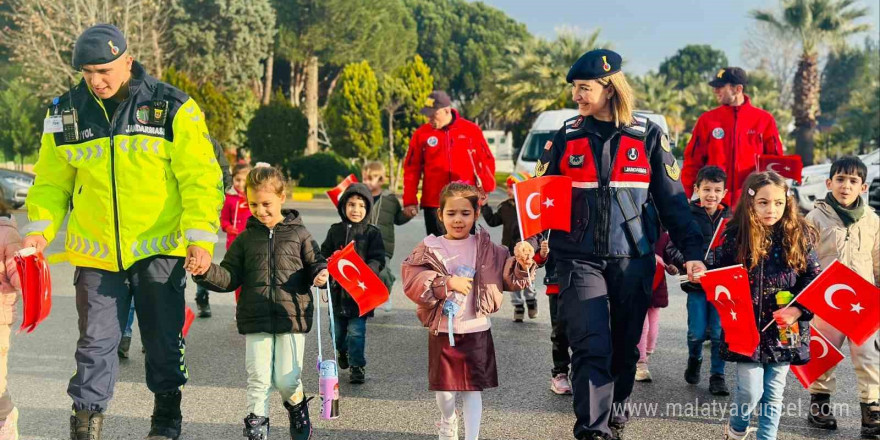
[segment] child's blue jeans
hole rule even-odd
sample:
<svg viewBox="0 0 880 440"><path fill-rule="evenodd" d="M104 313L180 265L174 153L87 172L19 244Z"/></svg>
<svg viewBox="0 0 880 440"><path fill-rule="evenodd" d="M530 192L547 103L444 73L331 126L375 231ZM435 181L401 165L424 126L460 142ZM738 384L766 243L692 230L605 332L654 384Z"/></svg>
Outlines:
<svg viewBox="0 0 880 440"><path fill-rule="evenodd" d="M731 410L730 422L730 428L737 433L745 433L749 425L752 412L758 407L758 425L757 440L776 440L778 427L781 418L783 393L785 388L786 376L789 370L789 364L774 364L746 363L736 363L737 382L734 399L734 405Z"/></svg>
<svg viewBox="0 0 880 440"><path fill-rule="evenodd" d="M720 355L721 337L721 327L720 320L717 310L707 299L704 292L693 293L689 292L687 296L688 326L687 339L689 352L689 356L699 360L703 359L702 346L706 339L707 329L711 343L711 358L710 375L723 375L725 364Z"/></svg>
<svg viewBox="0 0 880 440"><path fill-rule="evenodd" d="M337 351L342 352L347 352L349 357L349 365L357 367L364 367L366 364L365 354L366 322L367 318L363 317L348 318L340 316L335 316L336 346Z"/></svg>

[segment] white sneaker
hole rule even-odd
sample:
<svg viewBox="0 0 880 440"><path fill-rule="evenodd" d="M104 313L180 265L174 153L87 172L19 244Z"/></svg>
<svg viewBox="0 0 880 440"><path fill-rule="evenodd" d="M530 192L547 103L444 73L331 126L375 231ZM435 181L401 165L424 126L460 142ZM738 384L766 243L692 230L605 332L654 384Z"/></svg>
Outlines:
<svg viewBox="0 0 880 440"><path fill-rule="evenodd" d="M438 430L438 440L458 440L458 418L456 413L451 420L447 420L441 417L440 421L436 423Z"/></svg>
<svg viewBox="0 0 880 440"><path fill-rule="evenodd" d="M386 312L391 312L393 308L392 305L392 301L390 295L389 298L386 302L381 305L382 310Z"/></svg>
<svg viewBox="0 0 880 440"><path fill-rule="evenodd" d="M572 390L568 375L564 373L560 373L555 376L551 379L551 390L556 394L561 395L565 395L572 394Z"/></svg>
<svg viewBox="0 0 880 440"><path fill-rule="evenodd" d="M647 383L652 382L652 376L648 368L648 364L644 362L637 362L637 370L635 376L635 382L645 382Z"/></svg>
<svg viewBox="0 0 880 440"><path fill-rule="evenodd" d="M743 433L739 433L731 429L728 422L723 428L724 440L744 440L748 437L750 433L758 432L756 428L750 427Z"/></svg>
<svg viewBox="0 0 880 440"><path fill-rule="evenodd" d="M17 408L13 408L12 412L8 415L6 420L2 426L0 426L0 440L19 440L18 422L19 412Z"/></svg>

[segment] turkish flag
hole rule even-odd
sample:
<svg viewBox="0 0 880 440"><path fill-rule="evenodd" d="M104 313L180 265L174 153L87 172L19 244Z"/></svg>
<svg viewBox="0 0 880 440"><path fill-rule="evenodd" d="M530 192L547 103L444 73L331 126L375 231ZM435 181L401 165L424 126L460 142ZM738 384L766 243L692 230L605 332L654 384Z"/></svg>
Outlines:
<svg viewBox="0 0 880 440"><path fill-rule="evenodd" d="M354 174L351 174L344 179L335 187L325 192L335 206L338 204L338 200L347 187L354 183L358 183L358 180Z"/></svg>
<svg viewBox="0 0 880 440"><path fill-rule="evenodd" d="M704 259L708 259L709 253L723 244L724 240L724 236L723 232L729 220L728 218L722 218L721 221L715 231L711 242Z"/></svg>
<svg viewBox="0 0 880 440"><path fill-rule="evenodd" d="M708 271L700 278L700 282L706 294L707 298L717 309L724 332L724 338L730 351L751 357L758 345L760 338L755 319L749 281L747 272L742 265L737 265Z"/></svg>
<svg viewBox="0 0 880 440"><path fill-rule="evenodd" d="M652 290L656 290L658 288L665 278L665 266L658 261L655 268L655 272L653 282Z"/></svg>
<svg viewBox="0 0 880 440"><path fill-rule="evenodd" d="M861 345L880 328L880 292L878 288L841 263L835 260L794 299L837 329L857 345Z"/></svg>
<svg viewBox="0 0 880 440"><path fill-rule="evenodd" d="M328 260L328 272L339 285L352 296L359 307L360 316L363 316L388 300L389 292L385 285L354 249L354 242L352 241L341 250L335 252Z"/></svg>
<svg viewBox="0 0 880 440"><path fill-rule="evenodd" d="M841 351L823 336L815 327L811 325L811 336L809 349L811 356L810 360L807 364L798 366L791 366L791 370L804 387L807 388L817 379L845 358Z"/></svg>
<svg viewBox="0 0 880 440"><path fill-rule="evenodd" d="M757 172L768 171L773 171L784 177L793 179L800 184L802 177L803 161L799 155L787 155L783 156L775 155L758 155L757 168Z"/></svg>
<svg viewBox="0 0 880 440"><path fill-rule="evenodd" d="M185 305L185 319L184 324L182 330L182 336L185 338L187 335L191 325L195 319L195 315L191 308L187 305Z"/></svg>
<svg viewBox="0 0 880 440"><path fill-rule="evenodd" d="M522 239L526 239L540 233L545 230L554 229L570 232L571 214L572 182L571 177L563 176L543 176L513 184L514 198L517 208L520 231Z"/></svg>
<svg viewBox="0 0 880 440"><path fill-rule="evenodd" d="M49 314L51 310L51 278L48 265L43 255L32 248L25 248L15 253L14 258L21 283L23 310L23 317L19 332L23 330L27 333L32 332Z"/></svg>

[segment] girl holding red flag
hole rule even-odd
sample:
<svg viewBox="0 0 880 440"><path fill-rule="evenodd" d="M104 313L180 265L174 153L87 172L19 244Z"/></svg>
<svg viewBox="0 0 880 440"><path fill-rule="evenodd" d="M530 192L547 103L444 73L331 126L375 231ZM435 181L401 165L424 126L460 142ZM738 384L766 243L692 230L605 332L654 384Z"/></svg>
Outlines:
<svg viewBox="0 0 880 440"><path fill-rule="evenodd" d="M758 440L776 440L781 413L783 392L790 365L803 365L809 361L809 322L814 315L798 303L785 309L779 304L777 293L787 291L795 296L822 272L814 247L817 237L816 231L801 215L784 179L773 171L751 174L746 181L732 219L725 230L725 241L715 252L715 266L722 267L740 264L748 271L756 323L760 333L760 342L752 356L747 356L730 351L726 342L722 342L721 355L727 362L736 362L737 385L729 422L724 428L724 439L739 440L756 431ZM758 429L749 428L751 415L759 403ZM770 321L774 321L778 324L760 332Z"/></svg>
<svg viewBox="0 0 880 440"><path fill-rule="evenodd" d="M512 257L505 247L491 242L488 232L480 227L474 235L470 232L480 214L480 194L477 188L464 183L454 182L444 187L439 200L439 217L447 232L442 236L428 235L402 263L402 276L405 294L417 305L417 316L428 330L429 388L434 391L441 416L437 425L439 440L458 440L458 418L455 407L457 393L462 396L466 440L476 440L479 435L482 411L482 390L498 386L494 346L489 315L498 311L503 298L502 291L522 290L529 285L534 274L534 248L523 242L516 245Z"/></svg>

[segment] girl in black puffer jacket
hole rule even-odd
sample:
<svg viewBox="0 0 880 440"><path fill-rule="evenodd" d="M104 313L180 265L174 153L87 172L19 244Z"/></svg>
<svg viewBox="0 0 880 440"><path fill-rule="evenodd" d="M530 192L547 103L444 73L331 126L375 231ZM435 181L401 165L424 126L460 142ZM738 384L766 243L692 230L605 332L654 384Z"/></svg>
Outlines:
<svg viewBox="0 0 880 440"><path fill-rule="evenodd" d="M289 413L291 439L308 440L312 432L307 405L308 399L304 399L301 375L303 364L305 334L311 330L313 309L310 285L324 286L328 278L325 261L316 242L303 224L297 211L281 211L285 198L285 181L280 172L270 167L257 167L248 174L246 185L247 198L253 217L248 219L246 230L233 241L220 265L213 264L206 274L194 277L196 282L212 291L227 292L242 288L236 311L238 331L246 336L246 367L248 375L247 398L249 414L245 419L244 433L250 439L265 439L268 434L268 401L271 388L279 390Z"/></svg>
<svg viewBox="0 0 880 440"><path fill-rule="evenodd" d="M714 266L721 267L742 264L748 272L756 324L760 333L760 343L753 354L746 356L730 352L726 343L722 343L721 354L726 361L736 362L737 386L729 424L725 429L725 439L743 440L748 434L751 414L759 403L757 438L763 440L776 439L781 413L782 400L786 377L790 365L802 365L809 361L810 321L814 315L798 303L784 310L777 304L776 293L786 290L797 296L821 271L818 258L813 248L816 238L815 230L800 215L794 198L788 194L788 185L778 174L771 172L751 174L745 182L741 198L730 223L725 230L723 243L715 252ZM799 336L786 345L780 342L780 329L795 325L799 327ZM765 331L760 332L769 322L776 322Z"/></svg>
<svg viewBox="0 0 880 440"><path fill-rule="evenodd" d="M354 241L356 252L377 275L385 268L385 251L383 239L380 230L368 222L374 196L364 183L356 183L349 186L339 198L337 208L342 221L331 225L326 238L321 247L322 254L329 256ZM334 281L331 285L331 293L334 309L336 340L339 368L346 369L351 365L350 382L354 384L365 383L365 360L366 318L373 316L372 310L361 318L358 303Z"/></svg>

